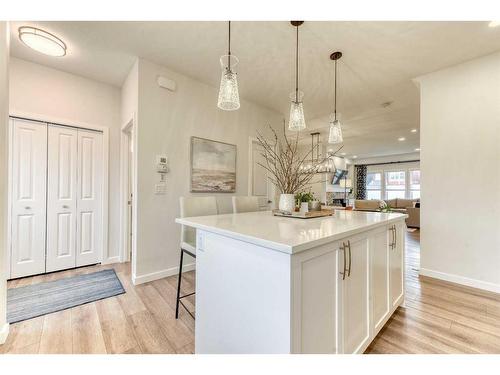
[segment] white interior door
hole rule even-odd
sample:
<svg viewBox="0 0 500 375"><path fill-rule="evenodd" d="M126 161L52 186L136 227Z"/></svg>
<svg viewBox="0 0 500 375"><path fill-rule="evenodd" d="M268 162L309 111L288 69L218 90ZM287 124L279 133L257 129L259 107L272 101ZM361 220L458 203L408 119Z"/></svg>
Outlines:
<svg viewBox="0 0 500 375"><path fill-rule="evenodd" d="M12 208L11 265L11 278L15 278L45 272L46 197L47 134L47 124L12 118L13 137L12 142Z"/></svg>
<svg viewBox="0 0 500 375"><path fill-rule="evenodd" d="M251 140L251 173L250 190L249 195L257 196L259 199L259 207L261 210L265 210L269 209L274 200L274 189L272 183L269 182L267 171L258 163L265 165L265 159L261 154L262 148L256 140Z"/></svg>
<svg viewBox="0 0 500 375"><path fill-rule="evenodd" d="M76 257L76 266L80 266L98 263L102 258L102 170L103 166L102 137L101 133L90 131L78 130L78 167L79 171L78 176L77 199L77 226Z"/></svg>
<svg viewBox="0 0 500 375"><path fill-rule="evenodd" d="M46 271L49 272L76 267L76 260L77 186L77 137L78 133L76 129L54 125L48 125L48 165L47 184L48 188L47 195L47 248Z"/></svg>

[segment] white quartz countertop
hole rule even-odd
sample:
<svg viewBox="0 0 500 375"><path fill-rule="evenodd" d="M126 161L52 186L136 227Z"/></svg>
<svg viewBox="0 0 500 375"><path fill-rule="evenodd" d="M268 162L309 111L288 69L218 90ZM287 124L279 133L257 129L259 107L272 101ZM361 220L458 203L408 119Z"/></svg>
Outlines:
<svg viewBox="0 0 500 375"><path fill-rule="evenodd" d="M375 228L403 220L408 216L400 213L382 213L336 210L333 216L322 218L303 219L272 216L272 212L268 211L181 218L176 219L177 223L247 242L274 250L292 254L330 242L345 238Z"/></svg>

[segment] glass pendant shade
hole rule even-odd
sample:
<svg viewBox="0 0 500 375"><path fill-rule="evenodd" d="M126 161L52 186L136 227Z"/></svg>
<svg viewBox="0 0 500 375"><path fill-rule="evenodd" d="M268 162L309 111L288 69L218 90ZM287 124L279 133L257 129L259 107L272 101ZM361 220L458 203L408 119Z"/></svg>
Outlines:
<svg viewBox="0 0 500 375"><path fill-rule="evenodd" d="M343 141L342 131L340 121L337 119L330 122L329 136L329 140L327 141L331 144L335 144L342 143Z"/></svg>
<svg viewBox="0 0 500 375"><path fill-rule="evenodd" d="M225 55L220 58L220 61L222 70L218 102L218 107L223 110L230 111L236 110L240 108L239 91L238 93L237 73L233 70L239 61L238 58L232 55Z"/></svg>
<svg viewBox="0 0 500 375"><path fill-rule="evenodd" d="M303 94L300 90L297 94L295 91L290 94L291 102L289 123L288 127L290 131L300 131L306 128L302 99L303 98Z"/></svg>

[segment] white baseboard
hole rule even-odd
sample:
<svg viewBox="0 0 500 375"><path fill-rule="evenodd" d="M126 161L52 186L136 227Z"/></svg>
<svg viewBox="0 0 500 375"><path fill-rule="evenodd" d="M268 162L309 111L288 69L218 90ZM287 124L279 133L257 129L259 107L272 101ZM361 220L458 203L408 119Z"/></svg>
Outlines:
<svg viewBox="0 0 500 375"><path fill-rule="evenodd" d="M449 274L441 272L423 268L421 268L419 273L421 275L438 279L463 285L475 288L493 292L500 293L500 285L496 284L475 279L473 279L457 275Z"/></svg>
<svg viewBox="0 0 500 375"><path fill-rule="evenodd" d="M178 274L179 267L171 267L173 268L166 269L143 275L132 275L132 284L137 285L144 283L156 280L170 276ZM195 269L195 263L191 263L183 265L183 272L191 271Z"/></svg>
<svg viewBox="0 0 500 375"><path fill-rule="evenodd" d="M114 257L110 257L105 260L104 260L100 263L104 265L106 264L120 263L120 256L112 256Z"/></svg>
<svg viewBox="0 0 500 375"><path fill-rule="evenodd" d="M5 323L1 329L0 332L0 345L5 343L6 340L8 336L9 332L9 323Z"/></svg>

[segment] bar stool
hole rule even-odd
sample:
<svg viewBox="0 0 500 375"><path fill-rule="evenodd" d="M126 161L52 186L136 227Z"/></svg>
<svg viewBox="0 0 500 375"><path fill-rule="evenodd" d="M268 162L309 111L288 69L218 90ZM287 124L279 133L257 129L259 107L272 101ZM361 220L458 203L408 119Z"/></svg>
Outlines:
<svg viewBox="0 0 500 375"><path fill-rule="evenodd" d="M196 228L188 227L183 225L181 229L180 260L178 279L175 317L178 319L179 311L179 305L182 305L185 309L194 319L195 317L183 303L182 299L195 294L195 292L189 293L181 296L180 294L182 278L182 273L184 254L186 254L196 259ZM190 217L214 215L218 214L216 198L214 197L180 197L180 214L181 218Z"/></svg>
<svg viewBox="0 0 500 375"><path fill-rule="evenodd" d="M260 211L258 197L254 196L232 196L233 213L253 212Z"/></svg>

